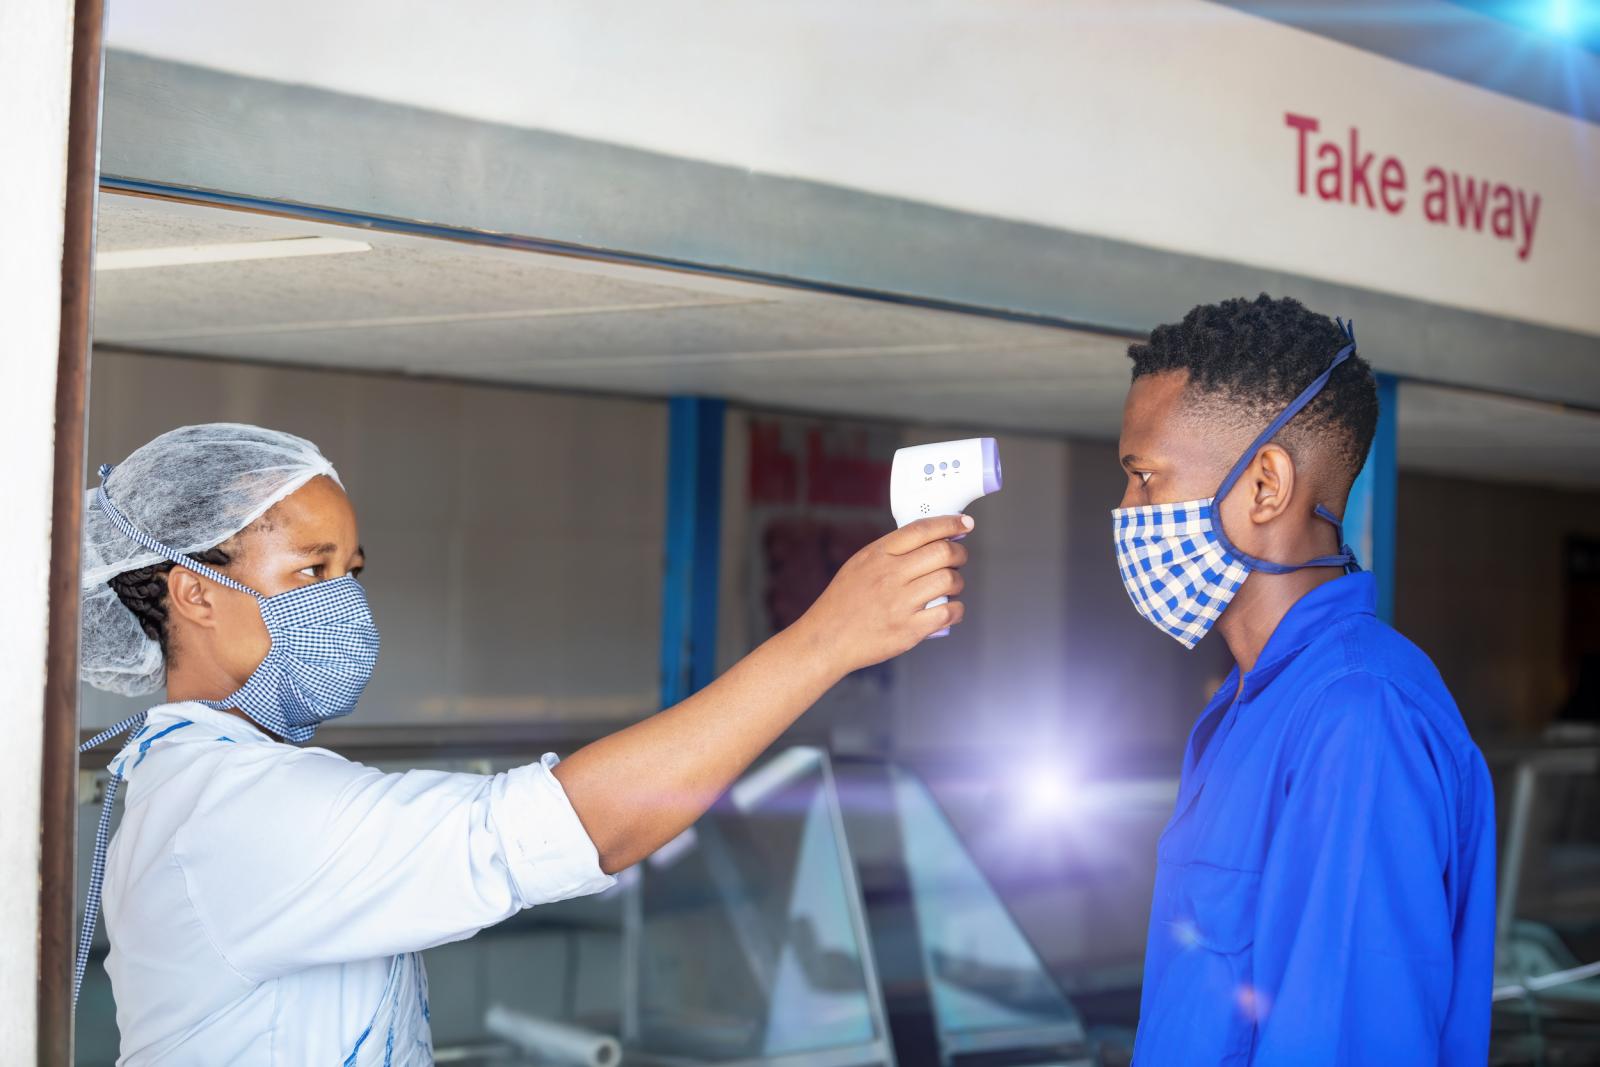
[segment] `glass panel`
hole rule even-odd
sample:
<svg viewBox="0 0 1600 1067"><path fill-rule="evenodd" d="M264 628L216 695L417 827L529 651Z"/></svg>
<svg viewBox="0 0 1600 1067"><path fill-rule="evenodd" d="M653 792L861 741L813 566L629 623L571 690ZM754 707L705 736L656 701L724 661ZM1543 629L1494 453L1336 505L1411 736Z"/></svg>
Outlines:
<svg viewBox="0 0 1600 1067"><path fill-rule="evenodd" d="M1490 1056L1493 1063L1600 1063L1600 978L1588 965L1600 959L1600 774L1600 750L1573 747L1522 753L1513 759L1497 759L1496 798L1501 827L1500 861L1516 867L1500 880L1501 908L1510 907L1511 919L1497 947L1495 1010Z"/></svg>
<svg viewBox="0 0 1600 1067"><path fill-rule="evenodd" d="M852 910L821 754L813 749L789 749L741 781L717 809L643 867L639 1045L653 1052L692 1056L712 1062L869 1044L877 1035Z"/></svg>
<svg viewBox="0 0 1600 1067"><path fill-rule="evenodd" d="M981 873L926 787L909 773L895 769L893 782L915 911L938 1024L942 1033L951 1037L992 1031L1078 1028L1079 1018L985 877Z"/></svg>
<svg viewBox="0 0 1600 1067"><path fill-rule="evenodd" d="M1519 912L1526 917L1538 917L1556 923L1592 923L1600 910L1600 777L1591 771L1584 773L1546 773L1539 776L1527 832L1528 836L1519 897Z"/></svg>
<svg viewBox="0 0 1600 1067"><path fill-rule="evenodd" d="M1600 754L1592 750L1556 750L1528 756L1517 766L1531 768L1531 779L1526 771L1500 775L1502 791L1497 795L1503 821L1502 855L1520 838L1522 855L1515 887L1514 922L1498 963L1502 981L1562 971L1600 958L1600 809ZM1563 987L1554 997L1600 1002L1600 978ZM1518 788L1525 780L1532 783L1524 815L1518 808Z"/></svg>

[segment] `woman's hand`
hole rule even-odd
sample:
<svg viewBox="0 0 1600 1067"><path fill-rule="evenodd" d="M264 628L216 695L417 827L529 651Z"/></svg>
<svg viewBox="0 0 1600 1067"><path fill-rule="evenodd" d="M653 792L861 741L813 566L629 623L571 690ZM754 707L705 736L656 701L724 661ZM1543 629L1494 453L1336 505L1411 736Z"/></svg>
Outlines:
<svg viewBox="0 0 1600 1067"><path fill-rule="evenodd" d="M840 676L899 655L937 631L961 622L965 607L956 599L930 608L925 606L938 597L958 597L965 583L958 570L967 560L967 548L950 539L965 535L974 528L971 517L959 516L934 516L913 522L865 546L843 565L820 597L792 628L829 659Z"/></svg>

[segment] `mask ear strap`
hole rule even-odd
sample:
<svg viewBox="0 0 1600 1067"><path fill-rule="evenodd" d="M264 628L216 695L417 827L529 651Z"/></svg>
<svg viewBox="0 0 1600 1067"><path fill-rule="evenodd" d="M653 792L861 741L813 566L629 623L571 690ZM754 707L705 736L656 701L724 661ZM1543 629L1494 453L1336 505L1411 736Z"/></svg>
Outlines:
<svg viewBox="0 0 1600 1067"><path fill-rule="evenodd" d="M1319 557L1299 564L1283 564L1257 558L1237 548L1226 535L1221 516L1222 503L1251 464L1259 450L1273 439L1291 419L1306 407L1325 386L1334 370L1351 356L1356 348L1352 321L1336 320L1348 341L1337 353L1328 367L1299 394L1254 440L1236 462L1213 497L1213 529L1220 544L1226 551L1252 568L1271 574L1283 574L1310 567L1337 566L1346 568L1359 567L1353 552L1343 539L1342 522L1320 503L1314 513L1334 525L1340 548L1338 554Z"/></svg>
<svg viewBox="0 0 1600 1067"><path fill-rule="evenodd" d="M175 564L192 570L222 585L250 595L259 600L264 599L259 593L194 559L147 535L132 524L112 503L106 491L106 482L114 467L109 464L103 464L97 469L101 482L97 490L96 501L101 510L126 537L148 550L156 553Z"/></svg>

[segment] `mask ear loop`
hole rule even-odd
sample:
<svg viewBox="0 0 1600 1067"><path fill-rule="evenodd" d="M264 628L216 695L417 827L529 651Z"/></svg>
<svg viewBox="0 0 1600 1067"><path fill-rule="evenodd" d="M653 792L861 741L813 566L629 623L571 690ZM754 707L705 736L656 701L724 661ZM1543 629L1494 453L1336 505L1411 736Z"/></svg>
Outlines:
<svg viewBox="0 0 1600 1067"><path fill-rule="evenodd" d="M109 464L103 464L97 469L102 482L97 489L96 501L101 510L126 537L148 550L157 553L170 562L192 570L224 586L250 595L260 601L266 600L261 594L194 559L149 536L132 524L112 503L106 491L106 482L114 467Z"/></svg>
<svg viewBox="0 0 1600 1067"><path fill-rule="evenodd" d="M122 778L120 767L110 768L110 775L102 798L95 838L90 877L74 962L73 1003L77 1003L88 964L88 955L99 916L106 854L109 842L111 813ZM104 464L97 469L101 482L97 490L96 502L102 511L124 535L146 549L157 553L175 564L190 568L225 586L261 599L260 594L197 561L146 535L131 523L111 502L106 490L106 480L113 469L112 465ZM129 734L124 743L137 737L143 728L147 713L139 712L97 735L78 747L81 754L124 732Z"/></svg>
<svg viewBox="0 0 1600 1067"><path fill-rule="evenodd" d="M96 831L89 882L74 960L73 983L73 1005L77 1004L88 962L88 956L99 915L106 852L110 834L110 820L115 798L122 780L120 769L108 766L109 776L102 798ZM79 754L88 751L118 735L127 733L124 744L136 737L143 727L147 713L142 711L108 728L78 747Z"/></svg>
<svg viewBox="0 0 1600 1067"><path fill-rule="evenodd" d="M1222 503L1263 446L1271 441L1295 415L1305 408L1325 386L1334 370L1351 356L1356 349L1353 321L1336 320L1349 341L1337 353L1326 370L1307 386L1254 440L1236 462L1214 495L1213 510L1214 514L1213 529L1221 546L1252 569L1271 574L1286 574L1303 568L1337 566L1348 570L1359 570L1360 566L1351 547L1343 540L1342 521L1321 503L1316 506L1313 513L1334 525L1339 548L1338 554L1319 557L1299 564L1283 564L1255 557L1237 548L1226 535L1221 516Z"/></svg>

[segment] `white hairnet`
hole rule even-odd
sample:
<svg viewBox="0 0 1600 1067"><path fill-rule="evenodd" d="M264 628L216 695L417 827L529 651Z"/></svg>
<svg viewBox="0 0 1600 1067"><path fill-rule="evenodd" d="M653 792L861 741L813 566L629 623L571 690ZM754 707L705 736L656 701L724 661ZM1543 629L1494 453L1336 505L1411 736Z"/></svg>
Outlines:
<svg viewBox="0 0 1600 1067"><path fill-rule="evenodd" d="M285 433L243 424L217 423L183 427L162 434L130 454L109 476L104 486L113 505L140 531L184 554L204 552L233 536L315 476L326 475L338 480L335 470L310 441ZM125 537L98 506L96 489L89 489L85 501L81 587L81 678L95 687L128 696L156 691L165 684L165 667L159 643L146 635L136 617L107 583L113 576L160 562L163 558Z"/></svg>

